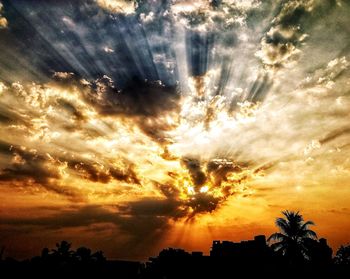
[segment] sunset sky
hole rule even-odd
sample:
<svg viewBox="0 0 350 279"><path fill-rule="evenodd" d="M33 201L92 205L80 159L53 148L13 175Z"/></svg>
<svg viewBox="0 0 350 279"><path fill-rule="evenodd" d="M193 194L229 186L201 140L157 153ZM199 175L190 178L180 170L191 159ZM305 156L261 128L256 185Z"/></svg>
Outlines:
<svg viewBox="0 0 350 279"><path fill-rule="evenodd" d="M60 240L72 241L74 247L84 245L96 250L103 250L108 258L144 260L166 247L181 247L187 250L201 250L207 253L213 239L238 241L251 238L259 234L269 235L277 230L273 221L286 209L300 211L306 220L312 219L317 225L313 228L320 237L326 237L334 250L350 240L350 0L162 0L61 0L0 0L0 247L5 246L4 256L26 258L40 254L42 247L52 247Z"/></svg>

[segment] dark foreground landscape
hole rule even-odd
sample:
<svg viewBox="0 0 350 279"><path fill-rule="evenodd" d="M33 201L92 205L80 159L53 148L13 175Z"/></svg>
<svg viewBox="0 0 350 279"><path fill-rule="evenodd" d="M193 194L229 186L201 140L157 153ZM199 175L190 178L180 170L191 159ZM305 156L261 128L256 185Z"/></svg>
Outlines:
<svg viewBox="0 0 350 279"><path fill-rule="evenodd" d="M108 260L104 256L102 251L92 252L89 248L81 247L75 250L71 250L71 244L65 241L56 244L56 249L43 248L41 255L28 260L20 261L10 258L3 259L4 247L1 252L0 270L1 278L17 278L21 277L46 278L56 277L97 278L235 278L263 276L269 278L302 278L306 277L313 278L320 276L324 278L350 278L350 246L341 246L334 254L324 238L318 238L315 232L309 229L313 222L304 220L298 212L285 211L282 218L277 218L276 223L280 231L271 235L268 239L263 235L255 236L253 240L236 242L214 240L209 255L203 255L201 251L187 252L181 249L168 248L161 251L158 256L149 258L148 262L140 262Z"/></svg>

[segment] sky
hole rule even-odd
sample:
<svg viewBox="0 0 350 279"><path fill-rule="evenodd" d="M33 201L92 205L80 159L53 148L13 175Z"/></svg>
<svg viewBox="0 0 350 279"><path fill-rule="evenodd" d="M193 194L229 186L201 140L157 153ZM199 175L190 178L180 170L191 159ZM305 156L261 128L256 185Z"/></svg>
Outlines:
<svg viewBox="0 0 350 279"><path fill-rule="evenodd" d="M76 247L84 245L104 252L107 257L117 259L144 260L167 247L180 247L190 251L201 250L208 253L212 240L245 240L260 234L269 235L277 230L273 221L285 210L300 211L306 220L313 220L319 237L326 237L334 250L349 242L350 212L350 0L200 0L196 1L172 0L69 0L65 1L21 0L0 0L0 245L5 247L4 257L26 258L40 254L42 247L53 247L59 240L68 240Z"/></svg>

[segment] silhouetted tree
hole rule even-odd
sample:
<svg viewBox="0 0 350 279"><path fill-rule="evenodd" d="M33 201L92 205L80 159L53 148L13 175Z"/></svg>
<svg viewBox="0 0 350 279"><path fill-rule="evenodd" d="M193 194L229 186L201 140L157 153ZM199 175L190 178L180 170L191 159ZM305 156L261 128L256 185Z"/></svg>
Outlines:
<svg viewBox="0 0 350 279"><path fill-rule="evenodd" d="M52 256L56 258L57 260L62 261L69 261L74 258L75 252L71 250L71 243L69 243L66 241L61 241L60 243L56 243L56 248L58 249L52 249Z"/></svg>
<svg viewBox="0 0 350 279"><path fill-rule="evenodd" d="M346 246L344 246L342 245L338 250L334 259L334 261L336 264L343 265L350 265L350 245Z"/></svg>
<svg viewBox="0 0 350 279"><path fill-rule="evenodd" d="M61 241L60 243L56 243L56 249L52 249L51 251L47 248L42 249L41 257L39 257L41 261L50 261L51 263L70 262L76 262L89 263L93 262L98 263L106 261L102 251L97 251L93 254L90 248L84 247L80 247L75 251L71 249L71 244L66 241Z"/></svg>
<svg viewBox="0 0 350 279"><path fill-rule="evenodd" d="M41 255L42 256L38 257L40 261L45 262L49 261L52 257L52 254L51 254L49 249L47 248L43 248L41 254Z"/></svg>
<svg viewBox="0 0 350 279"><path fill-rule="evenodd" d="M2 246L0 252L0 261L1 261L5 250L5 246Z"/></svg>
<svg viewBox="0 0 350 279"><path fill-rule="evenodd" d="M91 256L94 261L98 262L102 262L106 261L106 257L104 256L102 251L98 251L94 253L93 252L92 256Z"/></svg>
<svg viewBox="0 0 350 279"><path fill-rule="evenodd" d="M92 256L91 251L89 248L83 247L81 247L76 250L75 255L77 258L79 260L83 262L88 262L92 260Z"/></svg>
<svg viewBox="0 0 350 279"><path fill-rule="evenodd" d="M271 248L282 253L288 260L291 263L295 264L304 261L304 259L308 259L308 251L307 247L305 243L307 239L316 239L317 237L316 233L308 228L309 226L315 224L311 221L304 222L302 215L297 212L287 210L282 212L284 218L276 218L276 224L279 228L281 232L272 234L267 240L271 243Z"/></svg>

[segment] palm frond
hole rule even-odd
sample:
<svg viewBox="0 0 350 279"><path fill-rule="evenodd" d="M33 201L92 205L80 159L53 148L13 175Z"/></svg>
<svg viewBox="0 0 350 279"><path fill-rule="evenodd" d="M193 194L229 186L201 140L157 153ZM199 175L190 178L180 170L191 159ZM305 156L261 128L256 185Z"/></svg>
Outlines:
<svg viewBox="0 0 350 279"><path fill-rule="evenodd" d="M283 233L288 234L289 234L290 230L289 224L288 223L285 219L281 218L277 218L275 224L276 222L276 224L280 229Z"/></svg>
<svg viewBox="0 0 350 279"><path fill-rule="evenodd" d="M314 225L316 224L312 221L308 221L304 223L301 228L303 230L308 228L309 226Z"/></svg>
<svg viewBox="0 0 350 279"><path fill-rule="evenodd" d="M270 246L273 250L277 252L278 251L283 249L284 250L286 246L285 247L284 242L278 242L276 243L275 243Z"/></svg>
<svg viewBox="0 0 350 279"><path fill-rule="evenodd" d="M304 230L303 233L304 237L308 237L313 239L317 239L317 235L314 231L310 230Z"/></svg>
<svg viewBox="0 0 350 279"><path fill-rule="evenodd" d="M303 221L303 217L302 216L299 212L300 211L294 212L296 211L291 211L285 210L287 211L282 211L282 213L286 218L289 222L294 222L298 223Z"/></svg>
<svg viewBox="0 0 350 279"><path fill-rule="evenodd" d="M287 236L281 233L275 233L271 235L267 240L269 242L273 241L277 241L282 240L282 241L287 239Z"/></svg>

